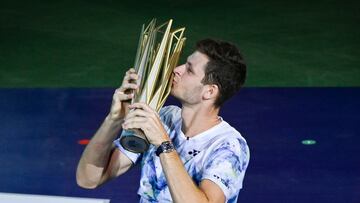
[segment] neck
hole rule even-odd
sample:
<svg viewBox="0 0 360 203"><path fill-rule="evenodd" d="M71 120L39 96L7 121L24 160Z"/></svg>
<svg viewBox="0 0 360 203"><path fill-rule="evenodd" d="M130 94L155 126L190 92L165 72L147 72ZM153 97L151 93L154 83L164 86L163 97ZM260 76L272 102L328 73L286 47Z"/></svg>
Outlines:
<svg viewBox="0 0 360 203"><path fill-rule="evenodd" d="M218 118L219 108L202 106L201 105L197 106L193 106L183 105L182 108L182 132L188 137L192 137L203 132L220 123L220 119Z"/></svg>

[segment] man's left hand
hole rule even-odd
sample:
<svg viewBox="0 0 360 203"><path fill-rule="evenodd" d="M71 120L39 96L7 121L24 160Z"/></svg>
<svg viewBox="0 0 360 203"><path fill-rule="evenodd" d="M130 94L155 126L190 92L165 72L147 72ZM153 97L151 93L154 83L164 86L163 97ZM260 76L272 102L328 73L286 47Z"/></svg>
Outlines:
<svg viewBox="0 0 360 203"><path fill-rule="evenodd" d="M140 129L145 135L149 142L157 147L165 141L169 141L170 139L159 117L157 112L152 109L151 107L144 103L135 103L129 106L131 110L126 117L125 121L122 125L123 129L128 130L135 130Z"/></svg>

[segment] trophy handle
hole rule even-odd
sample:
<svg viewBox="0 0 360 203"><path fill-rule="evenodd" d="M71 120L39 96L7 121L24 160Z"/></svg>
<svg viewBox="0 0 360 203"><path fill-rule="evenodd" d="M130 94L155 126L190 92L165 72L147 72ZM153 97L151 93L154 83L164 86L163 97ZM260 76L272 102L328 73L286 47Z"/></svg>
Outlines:
<svg viewBox="0 0 360 203"><path fill-rule="evenodd" d="M138 153L142 153L148 150L150 144L145 135L140 133L128 130L125 130L121 136L120 138L120 142L124 149L125 149L131 152Z"/></svg>

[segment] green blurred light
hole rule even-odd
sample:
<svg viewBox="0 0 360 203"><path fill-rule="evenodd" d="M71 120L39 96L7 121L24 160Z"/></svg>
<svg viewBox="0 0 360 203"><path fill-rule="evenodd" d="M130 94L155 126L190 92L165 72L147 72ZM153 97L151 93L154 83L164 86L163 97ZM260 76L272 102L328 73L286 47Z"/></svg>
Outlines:
<svg viewBox="0 0 360 203"><path fill-rule="evenodd" d="M305 140L302 140L302 144L307 145L312 145L316 144L316 141L314 140L309 139Z"/></svg>

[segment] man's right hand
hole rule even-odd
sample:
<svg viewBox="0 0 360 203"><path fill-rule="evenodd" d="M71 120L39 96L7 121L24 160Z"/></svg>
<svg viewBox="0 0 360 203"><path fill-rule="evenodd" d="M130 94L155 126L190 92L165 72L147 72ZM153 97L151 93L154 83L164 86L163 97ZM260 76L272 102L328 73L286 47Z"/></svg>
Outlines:
<svg viewBox="0 0 360 203"><path fill-rule="evenodd" d="M119 88L115 90L113 97L110 113L109 114L109 118L115 121L123 120L124 118L127 114L129 110L128 106L130 105L131 100L134 96L134 94L138 87L137 84L138 76L135 71L135 69L131 68L126 73L123 80L122 84Z"/></svg>

